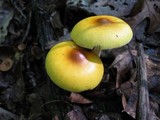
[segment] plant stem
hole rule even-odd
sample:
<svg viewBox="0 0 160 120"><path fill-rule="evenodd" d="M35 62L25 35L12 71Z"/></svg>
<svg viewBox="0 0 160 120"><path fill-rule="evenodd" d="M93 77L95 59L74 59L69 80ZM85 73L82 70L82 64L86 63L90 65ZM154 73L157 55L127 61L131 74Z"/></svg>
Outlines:
<svg viewBox="0 0 160 120"><path fill-rule="evenodd" d="M102 50L100 45L98 45L96 46L91 50L99 57L100 57L101 53Z"/></svg>

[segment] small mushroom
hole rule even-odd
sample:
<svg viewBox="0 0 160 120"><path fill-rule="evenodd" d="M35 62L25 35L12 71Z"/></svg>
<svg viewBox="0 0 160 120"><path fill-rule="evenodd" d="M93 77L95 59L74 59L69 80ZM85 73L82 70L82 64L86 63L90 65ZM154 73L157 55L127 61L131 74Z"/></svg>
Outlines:
<svg viewBox="0 0 160 120"><path fill-rule="evenodd" d="M0 71L4 71L2 72L8 71L12 68L14 61L13 59L14 57L15 52L14 51L12 47L6 46L0 46Z"/></svg>
<svg viewBox="0 0 160 120"><path fill-rule="evenodd" d="M9 58L0 58L0 71L4 71L2 72L10 70L13 64L13 60Z"/></svg>
<svg viewBox="0 0 160 120"><path fill-rule="evenodd" d="M98 16L94 16L86 18L77 23L73 28L71 32L71 37L74 42L78 45L85 48L99 50L99 52L104 49L108 49L117 48L122 46L125 45L130 42L133 36L133 33L131 27L124 21L119 18L112 16L104 15L100 15Z"/></svg>

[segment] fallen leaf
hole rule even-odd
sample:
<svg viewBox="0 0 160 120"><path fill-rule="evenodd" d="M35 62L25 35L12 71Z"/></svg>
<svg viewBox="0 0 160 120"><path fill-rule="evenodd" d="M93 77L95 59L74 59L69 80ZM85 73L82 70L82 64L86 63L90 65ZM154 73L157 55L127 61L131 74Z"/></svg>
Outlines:
<svg viewBox="0 0 160 120"><path fill-rule="evenodd" d="M117 16L125 16L129 15L133 7L136 2L136 0L121 1L121 0L114 1L110 0L111 1L107 0L109 1L101 0L94 1L82 0L68 0L67 3L66 2L68 8L76 8L77 11L77 8L85 10L90 13L93 13L97 15L104 14L112 15ZM120 6L122 7L119 7Z"/></svg>
<svg viewBox="0 0 160 120"><path fill-rule="evenodd" d="M150 95L151 99L154 99L152 100L156 102L154 103L160 104L160 97L159 93L152 93L152 91ZM157 107L157 109L158 109L158 108Z"/></svg>
<svg viewBox="0 0 160 120"><path fill-rule="evenodd" d="M127 81L137 81L135 80L136 78L136 71L133 67L133 58L136 57L137 52L134 50L131 51L132 55L128 52L124 52L121 54L116 56L115 60L113 62L110 66L109 68L111 69L116 68L117 72L116 79L116 88L118 88L121 84L121 83L126 81L123 81L127 78L126 82ZM160 76L160 63L155 61L154 62L155 57L152 61L152 58L149 56L145 54L145 59L147 71L147 76L151 86L154 85L154 87L155 87L159 86L160 82L159 81L157 77L155 81L154 79L155 77L153 76ZM127 76L129 72L130 77L128 78Z"/></svg>
<svg viewBox="0 0 160 120"><path fill-rule="evenodd" d="M126 99L126 98L124 95L122 98L122 102L123 100L122 104L124 108L123 112L125 112L129 115L134 118L136 118L137 103L138 95L137 97L137 92L136 92L132 94L131 94L129 98L130 99ZM160 114L159 109L158 103L154 101L155 100L150 98L150 109L149 114L151 119L154 120L159 120L158 115Z"/></svg>
<svg viewBox="0 0 160 120"><path fill-rule="evenodd" d="M124 81L127 77L128 74L133 67L133 61L132 56L129 52L123 52L123 53L117 56L116 57L112 64L111 64L109 68L116 68L117 72L116 79L116 88L118 88L123 81L124 83ZM132 54L134 54L135 56L136 52L137 51L132 51Z"/></svg>
<svg viewBox="0 0 160 120"><path fill-rule="evenodd" d="M58 115L55 115L53 119L52 117L52 120L59 120L59 119Z"/></svg>
<svg viewBox="0 0 160 120"><path fill-rule="evenodd" d="M91 4L89 8L90 12L92 12L98 15L103 14L101 15L106 14L111 15L118 16L120 17L129 15L133 7L136 2L136 0L120 1L121 0L117 1L119 0L115 1L108 1L102 0L104 1L99 0L101 1L97 1ZM119 7L120 6L122 7Z"/></svg>
<svg viewBox="0 0 160 120"><path fill-rule="evenodd" d="M123 96L122 99L122 104L124 109L123 112L125 112L131 116L131 117L135 118L136 117L136 113L137 99L137 95L135 94L131 94L129 98L130 99L125 99L127 98Z"/></svg>
<svg viewBox="0 0 160 120"><path fill-rule="evenodd" d="M156 0L157 1L149 0L143 0L142 10L137 14L135 16L131 17L129 21L128 21L131 26L133 29L141 22L145 19L148 18L150 19L150 22L148 30L149 33L154 33L160 26L160 13L158 9L157 11L158 6L160 5L160 1ZM138 1L137 4L139 4Z"/></svg>
<svg viewBox="0 0 160 120"><path fill-rule="evenodd" d="M77 93L74 93L72 92L69 97L69 100L73 103L87 104L92 103L92 101L88 99Z"/></svg>
<svg viewBox="0 0 160 120"><path fill-rule="evenodd" d="M160 65L159 61L155 62L157 61L152 60L152 58L146 55L145 59L146 63L147 71L147 76L150 77L157 75L160 75Z"/></svg>
<svg viewBox="0 0 160 120"><path fill-rule="evenodd" d="M160 47L160 32L157 32L150 35L147 35L145 39L141 41L144 43L143 44L150 46ZM151 49L150 47L149 49Z"/></svg>
<svg viewBox="0 0 160 120"><path fill-rule="evenodd" d="M103 115L98 119L101 120L110 120L108 116L107 115Z"/></svg>
<svg viewBox="0 0 160 120"><path fill-rule="evenodd" d="M74 106L73 110L68 113L67 114L65 118L65 120L87 120L87 119L83 113L80 107L76 106Z"/></svg>
<svg viewBox="0 0 160 120"><path fill-rule="evenodd" d="M137 83L132 81L129 81L124 83L117 89L117 93L125 96L127 100L132 94L133 94L137 91L136 90L137 85L136 87ZM123 102L123 101L122 100L122 102Z"/></svg>
<svg viewBox="0 0 160 120"><path fill-rule="evenodd" d="M160 89L156 89L159 88L160 88L160 78L159 80L160 74L160 63L157 61L152 60L149 56L145 54L145 60L147 71L147 75L149 86L150 105L150 109L149 113L151 118L153 119L154 118L159 119L157 114L160 114L156 112L159 110L159 107L157 107L159 103L160 98L159 93L160 91L156 91ZM137 78L132 76L131 75L131 79L129 79L129 81L122 83L117 92L122 94L122 103L124 110L122 110L134 118L136 118L136 113L138 96L137 85ZM134 80L131 80L132 79Z"/></svg>

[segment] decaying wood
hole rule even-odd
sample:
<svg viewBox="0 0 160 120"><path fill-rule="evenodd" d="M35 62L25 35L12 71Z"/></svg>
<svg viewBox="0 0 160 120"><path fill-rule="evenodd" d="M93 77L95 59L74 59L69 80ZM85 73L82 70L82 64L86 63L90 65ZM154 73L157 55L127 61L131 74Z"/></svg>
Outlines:
<svg viewBox="0 0 160 120"><path fill-rule="evenodd" d="M149 103L149 98L148 83L146 69L146 65L144 57L144 52L142 44L139 44L138 49L138 56L137 60L138 72L138 97L137 112L137 116L136 116L138 120L150 120L149 112L150 108Z"/></svg>

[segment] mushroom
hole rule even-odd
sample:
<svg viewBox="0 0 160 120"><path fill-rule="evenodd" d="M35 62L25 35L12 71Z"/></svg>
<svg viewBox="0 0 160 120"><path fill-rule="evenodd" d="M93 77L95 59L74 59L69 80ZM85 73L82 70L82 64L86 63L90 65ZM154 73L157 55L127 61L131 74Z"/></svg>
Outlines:
<svg viewBox="0 0 160 120"><path fill-rule="evenodd" d="M94 50L99 53L96 54L99 54L101 50L105 49L109 49L116 48L120 47L128 43L129 43L133 36L133 34L132 30L128 24L124 21L119 18L113 16L105 15L100 15L98 16L94 16L86 18L78 22L73 28L71 32L71 37L74 42L78 45L82 47L90 49L94 49Z"/></svg>
<svg viewBox="0 0 160 120"><path fill-rule="evenodd" d="M15 52L13 48L8 46L2 46L4 45L0 46L0 71L4 72L9 71L12 67L14 63L14 58Z"/></svg>
<svg viewBox="0 0 160 120"><path fill-rule="evenodd" d="M94 53L91 50L89 51L81 47L76 45L73 41L65 41L57 44L51 48L46 57L45 64L45 66L47 73L52 81L61 88L62 88L68 91L75 92L80 92L94 89L100 82L103 76L104 70L103 64L100 58Z"/></svg>

